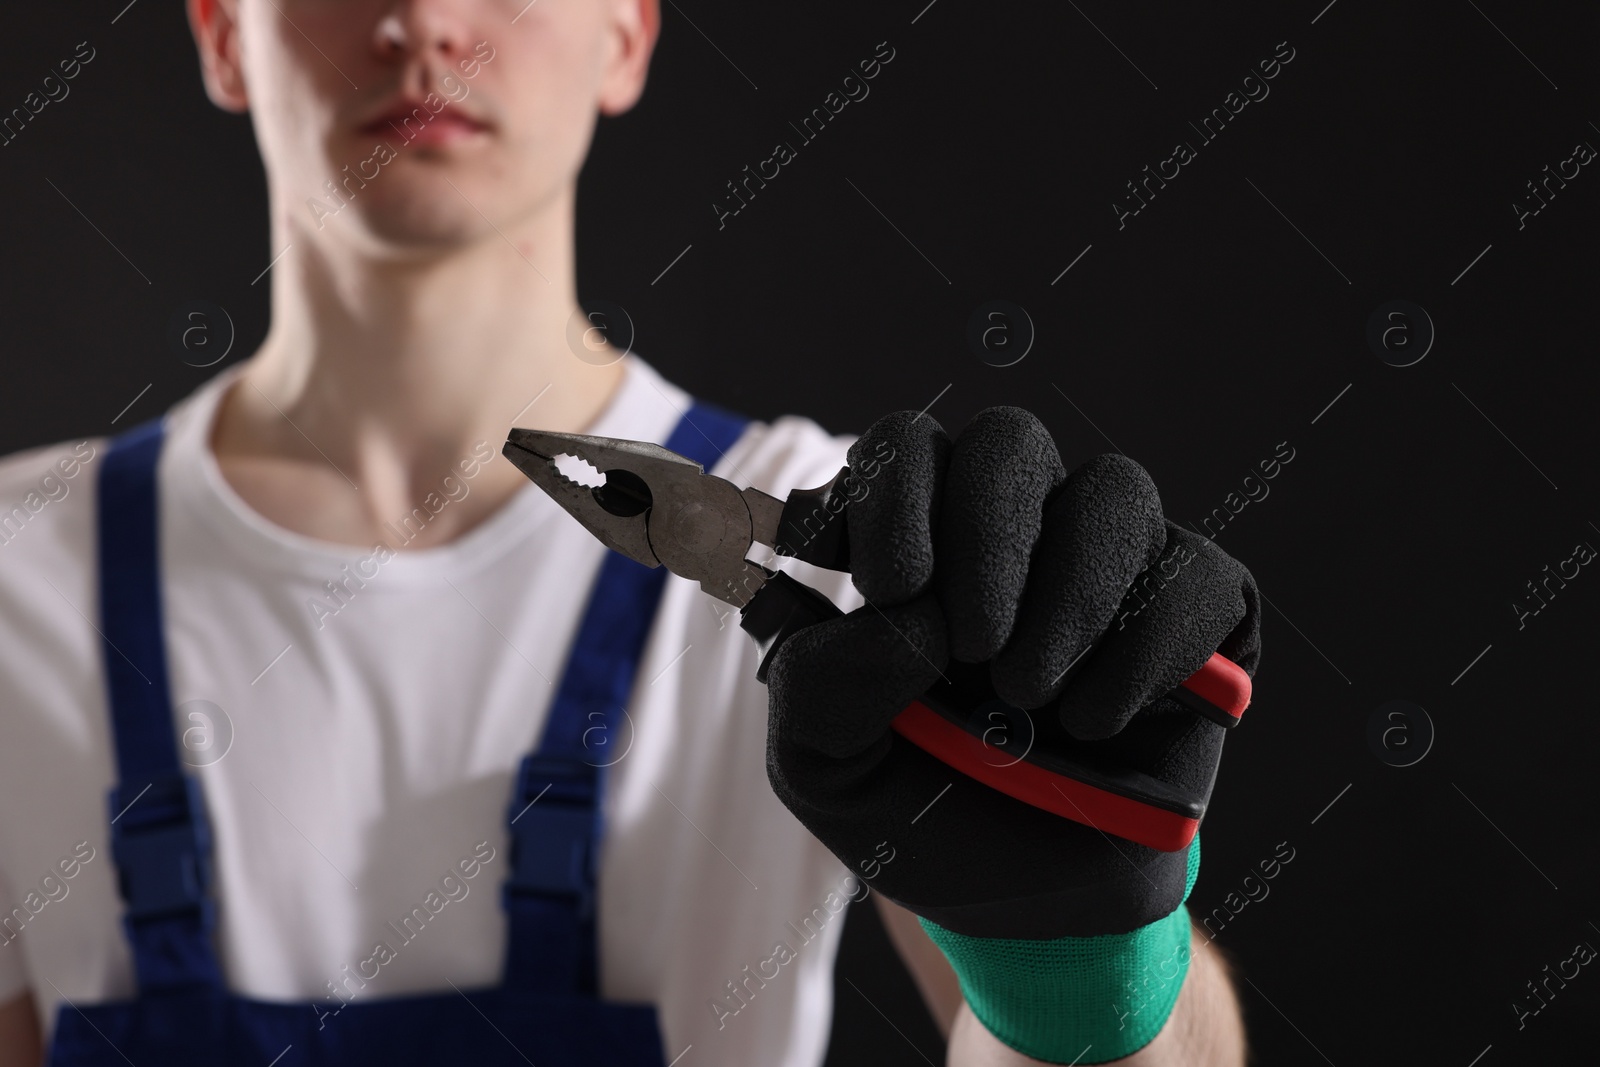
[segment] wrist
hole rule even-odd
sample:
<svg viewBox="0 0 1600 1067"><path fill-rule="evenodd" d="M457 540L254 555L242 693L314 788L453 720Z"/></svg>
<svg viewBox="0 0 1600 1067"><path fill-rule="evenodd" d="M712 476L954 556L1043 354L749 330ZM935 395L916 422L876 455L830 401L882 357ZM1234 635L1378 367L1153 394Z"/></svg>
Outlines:
<svg viewBox="0 0 1600 1067"><path fill-rule="evenodd" d="M1185 903L1150 924L1123 933L1044 940L981 938L952 932L926 919L919 920L924 930L950 961L972 1013L997 1039L1015 1050L1048 1063L1092 1065L1127 1057L1153 1040L1171 1015L1189 968L1190 921ZM1183 899L1187 899L1199 870L1199 836L1190 847Z"/></svg>

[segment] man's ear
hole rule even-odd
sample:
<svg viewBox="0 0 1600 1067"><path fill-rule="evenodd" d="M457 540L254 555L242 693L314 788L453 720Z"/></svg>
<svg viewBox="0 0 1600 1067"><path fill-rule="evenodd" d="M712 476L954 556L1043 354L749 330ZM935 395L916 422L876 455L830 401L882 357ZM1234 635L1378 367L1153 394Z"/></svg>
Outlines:
<svg viewBox="0 0 1600 1067"><path fill-rule="evenodd" d="M238 113L247 112L249 104L241 62L237 0L185 0L188 18L200 57L203 78L208 96L222 110Z"/></svg>
<svg viewBox="0 0 1600 1067"><path fill-rule="evenodd" d="M659 0L613 0L609 21L610 45L601 82L598 104L601 115L617 115L627 111L636 103L644 88L650 58L660 31ZM192 5L202 0L190 0Z"/></svg>

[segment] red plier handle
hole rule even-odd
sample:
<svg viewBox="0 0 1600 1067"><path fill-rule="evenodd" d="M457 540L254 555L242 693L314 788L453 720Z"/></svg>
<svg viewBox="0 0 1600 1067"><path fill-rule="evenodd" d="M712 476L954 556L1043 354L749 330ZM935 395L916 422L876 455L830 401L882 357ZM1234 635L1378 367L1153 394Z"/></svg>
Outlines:
<svg viewBox="0 0 1600 1067"><path fill-rule="evenodd" d="M1028 752L1013 759L1004 755L1006 749L983 737L975 738L959 710L927 698L911 702L891 723L901 736L957 770L1009 796L1052 813L1167 852L1185 848L1196 833L1205 809L1182 791L1128 768L1095 767L1052 750ZM1170 695L1215 722L1236 724L1250 699L1250 680L1243 670L1217 652Z"/></svg>
<svg viewBox="0 0 1600 1067"><path fill-rule="evenodd" d="M950 663L943 680L906 706L890 724L897 734L959 772L1027 804L1162 851L1176 851L1190 844L1204 814L1216 768L1198 785L1164 781L1143 770L1107 758L1103 742L1080 742L998 699L988 685L983 665ZM741 612L741 626L755 638L762 654L757 677L764 682L772 656L784 640L798 630L842 614L830 600L782 572L771 572L767 582ZM1165 696L1223 728L1236 727L1251 698L1251 679L1239 665L1215 652L1202 667Z"/></svg>

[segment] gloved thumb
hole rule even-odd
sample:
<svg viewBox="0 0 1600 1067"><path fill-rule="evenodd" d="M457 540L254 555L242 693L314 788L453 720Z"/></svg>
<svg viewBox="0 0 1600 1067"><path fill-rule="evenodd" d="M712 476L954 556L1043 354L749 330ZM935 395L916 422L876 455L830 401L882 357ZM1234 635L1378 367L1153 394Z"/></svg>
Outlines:
<svg viewBox="0 0 1600 1067"><path fill-rule="evenodd" d="M778 648L768 673L771 740L813 751L838 760L860 755L887 737L892 719L940 678L948 661L946 623L935 596L930 592L902 605L881 609L869 603L841 617L799 630Z"/></svg>

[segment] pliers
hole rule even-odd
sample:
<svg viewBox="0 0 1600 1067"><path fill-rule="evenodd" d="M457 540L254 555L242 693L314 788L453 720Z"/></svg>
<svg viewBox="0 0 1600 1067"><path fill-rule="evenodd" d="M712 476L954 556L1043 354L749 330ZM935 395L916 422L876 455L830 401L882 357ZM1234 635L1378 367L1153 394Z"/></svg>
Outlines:
<svg viewBox="0 0 1600 1067"><path fill-rule="evenodd" d="M842 613L829 599L785 573L746 558L756 545L825 569L849 571L847 466L818 488L792 490L784 500L706 473L697 462L650 442L514 428L502 454L605 545L635 561L698 582L704 592L740 609L740 624L760 648L757 678L764 683L772 657L788 635ZM954 669L892 720L895 732L956 770L1028 804L1160 850L1175 851L1189 844L1205 811L1212 785L1169 782L1107 757L1099 742L1076 742L1059 731L1036 728L1030 715L996 698L982 670ZM1250 702L1251 679L1238 665L1217 653L1167 696L1222 727L1233 728ZM565 456L574 478L556 466Z"/></svg>

